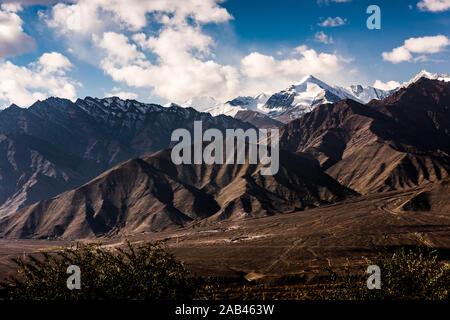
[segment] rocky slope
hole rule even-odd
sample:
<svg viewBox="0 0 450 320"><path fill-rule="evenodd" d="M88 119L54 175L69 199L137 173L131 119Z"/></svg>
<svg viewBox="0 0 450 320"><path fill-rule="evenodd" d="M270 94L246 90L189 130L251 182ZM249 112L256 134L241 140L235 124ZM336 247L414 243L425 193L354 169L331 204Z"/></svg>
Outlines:
<svg viewBox="0 0 450 320"><path fill-rule="evenodd" d="M243 111L238 111L234 117L235 118L243 121L249 123L258 128L264 129L271 128L276 128L280 127L283 123L258 112L250 110L241 110Z"/></svg>
<svg viewBox="0 0 450 320"><path fill-rule="evenodd" d="M32 136L17 134L0 135L0 216L9 213L14 212L25 205L29 205L40 200L50 198L62 192L80 185L96 176L101 171L101 167L94 161L80 158L66 153L53 145Z"/></svg>
<svg viewBox="0 0 450 320"><path fill-rule="evenodd" d="M450 201L448 200L448 196L450 193L450 179L445 179L440 182L435 184L426 190L419 192L406 202L402 204L396 209L403 212L424 211L429 212L437 214L448 213L450 212Z"/></svg>
<svg viewBox="0 0 450 320"><path fill-rule="evenodd" d="M321 105L313 111L281 128L281 146L287 150L307 153L319 161L323 168L333 177L343 184L361 193L402 189L418 185L428 181L436 181L450 175L450 83L423 78L381 101L373 101L366 105L350 100L344 100L334 104Z"/></svg>
<svg viewBox="0 0 450 320"><path fill-rule="evenodd" d="M356 194L342 186L323 172L317 163L301 156L283 151L280 156L280 171L274 176L264 176L260 174L261 165L209 165L174 165L170 159L170 150L164 150L144 159L132 159L117 166L77 189L64 193L53 199L39 202L0 220L0 236L10 238L50 238L55 237L69 239L132 234L143 232L158 231L177 226L182 226L192 221L233 219L238 220L250 217L258 217L292 212L334 202Z"/></svg>
<svg viewBox="0 0 450 320"><path fill-rule="evenodd" d="M50 198L62 192L81 185L102 172L123 161L136 157L147 155L170 146L171 133L177 128L187 128L192 134L194 121L198 120L202 121L204 130L212 127L224 131L228 128L254 128L251 124L223 115L214 117L209 114L175 106L168 108L157 105L140 103L133 100L121 100L117 98L98 99L88 98L73 103L69 100L53 98L37 102L27 109L23 109L14 105L0 112L0 146L3 150L3 157L0 161L1 187L3 191L0 197L0 215L12 213L19 208L37 201Z"/></svg>

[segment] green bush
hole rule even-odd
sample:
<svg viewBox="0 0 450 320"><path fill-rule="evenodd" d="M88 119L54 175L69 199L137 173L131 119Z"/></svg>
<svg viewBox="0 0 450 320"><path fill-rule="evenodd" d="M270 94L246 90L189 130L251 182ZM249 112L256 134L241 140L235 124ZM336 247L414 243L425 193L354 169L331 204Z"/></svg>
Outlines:
<svg viewBox="0 0 450 320"><path fill-rule="evenodd" d="M411 248L385 249L372 259L368 259L366 265L378 265L381 270L381 289L369 290L366 285L369 276L364 270L346 269L341 272L329 270L330 274L314 283L306 284L300 279L293 279L287 284L283 278L280 283L268 284L257 284L241 283L232 285L213 279L209 281L188 278L188 273L182 264L164 250L160 244L148 244L135 248L128 243L127 248L109 250L97 245L81 245L52 254L45 253L39 258L29 256L26 262L16 258L19 273L17 277L9 280L0 291L0 299L21 300L84 300L119 299L127 300L190 299L249 299L368 300L450 300L450 267L438 260L438 253L425 247ZM66 281L69 276L66 271L69 265L78 265L81 270L81 290L67 290Z"/></svg>
<svg viewBox="0 0 450 320"><path fill-rule="evenodd" d="M367 260L363 269L356 267L342 269L338 271L328 268L328 275L319 276L310 283L305 283L304 279L297 277L287 281L285 277L270 283L241 283L237 284L215 283L208 283L199 289L200 296L212 300L234 299L245 300L339 300L450 300L450 268L439 260L437 252L431 250L425 247L403 248L393 248L386 247L373 258ZM381 273L381 289L368 290L367 281L370 275L365 273L368 265L376 265L380 267Z"/></svg>
<svg viewBox="0 0 450 320"><path fill-rule="evenodd" d="M386 252L379 255L371 261L371 264L376 264L381 268L382 280L382 288L379 293L383 298L390 299L418 299L441 300L450 298L450 268L439 261L436 251L423 247L412 249L401 248L390 254Z"/></svg>
<svg viewBox="0 0 450 320"><path fill-rule="evenodd" d="M381 289L377 289L369 290L366 286L368 275L363 272L359 274L352 274L348 269L343 274L339 275L332 271L330 278L331 282L337 285L335 289L320 298L326 299L349 300L448 300L450 297L450 267L439 261L437 252L424 247L418 247L416 248L399 248L391 252L385 249L375 257L367 261L369 265L376 265L380 267L381 273Z"/></svg>
<svg viewBox="0 0 450 320"><path fill-rule="evenodd" d="M90 300L119 299L130 300L187 299L192 296L193 286L183 265L170 254L163 250L160 243L152 243L135 248L129 242L126 249L119 248L109 250L95 244L77 245L77 247L65 249L54 254L42 253L40 258L29 256L26 262L21 259L13 259L18 267L19 275L2 284L8 300ZM66 272L69 265L75 265L81 268L81 290L69 290L66 283L69 276Z"/></svg>

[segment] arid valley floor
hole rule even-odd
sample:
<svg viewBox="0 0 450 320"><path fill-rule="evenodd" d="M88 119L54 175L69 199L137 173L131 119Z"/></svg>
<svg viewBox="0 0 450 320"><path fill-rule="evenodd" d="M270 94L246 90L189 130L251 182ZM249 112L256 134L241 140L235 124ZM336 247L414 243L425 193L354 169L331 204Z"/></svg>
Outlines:
<svg viewBox="0 0 450 320"><path fill-rule="evenodd" d="M448 261L450 249L450 211L404 211L398 208L429 187L425 186L404 192L394 192L353 198L336 204L294 213L256 219L249 219L238 222L227 221L211 224L205 221L178 229L169 229L162 232L133 235L118 235L112 238L94 240L108 247L120 246L127 240L136 243L167 239L165 245L176 257L184 262L194 276L222 276L237 277L244 276L248 279L280 277L286 275L304 275L309 278L321 272L328 266L338 269L347 265L354 267L365 263L365 258L371 256L385 244L386 235L390 246L424 244L438 249ZM0 240L0 273L3 277L15 271L10 259L24 254L58 250L59 247L73 244L77 241L25 240Z"/></svg>

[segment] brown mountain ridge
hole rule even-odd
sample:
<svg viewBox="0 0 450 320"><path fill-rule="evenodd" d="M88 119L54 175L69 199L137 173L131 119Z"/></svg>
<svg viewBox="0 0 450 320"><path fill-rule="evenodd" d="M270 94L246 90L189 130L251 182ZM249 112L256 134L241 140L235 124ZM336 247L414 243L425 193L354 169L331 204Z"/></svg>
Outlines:
<svg viewBox="0 0 450 320"><path fill-rule="evenodd" d="M117 166L79 188L62 194L53 199L39 202L0 220L0 236L10 238L52 238L73 239L132 234L144 232L159 231L172 227L182 226L192 221L233 219L237 220L297 211L339 201L356 193L342 186L323 172L317 163L300 155L282 151L280 155L280 170L275 176L264 176L260 174L261 165L238 164L232 165L175 165L171 162L170 148L141 159L132 159Z"/></svg>
<svg viewBox="0 0 450 320"><path fill-rule="evenodd" d="M15 238L58 238L67 239L118 236L176 228L203 221L212 222L226 219L239 221L246 218L261 217L294 212L336 202L356 195L409 189L447 179L450 171L450 113L450 84L435 80L421 79L380 102L374 101L364 105L349 99L324 105L280 128L280 171L274 176L262 176L259 171L262 165L173 165L168 148L151 156L125 161L77 189L63 193L53 199L38 202L0 220L0 237Z"/></svg>
<svg viewBox="0 0 450 320"><path fill-rule="evenodd" d="M290 151L307 153L319 161L323 169L342 184L362 194L409 188L423 183L438 181L448 176L450 171L450 83L423 78L382 101L372 101L366 105L350 100L343 100L337 103L321 105L310 113L280 128L280 147Z"/></svg>

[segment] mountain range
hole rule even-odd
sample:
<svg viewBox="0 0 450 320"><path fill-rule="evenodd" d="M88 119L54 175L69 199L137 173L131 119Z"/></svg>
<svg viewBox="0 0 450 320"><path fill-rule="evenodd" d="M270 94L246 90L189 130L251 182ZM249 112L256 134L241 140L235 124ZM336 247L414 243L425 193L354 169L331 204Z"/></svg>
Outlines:
<svg viewBox="0 0 450 320"><path fill-rule="evenodd" d="M2 192L0 196L0 215L9 214L24 206L40 200L50 198L62 192L83 184L104 171L123 161L150 154L170 146L171 133L177 128L184 128L192 132L194 120L202 121L204 129L215 128L224 131L228 128L254 128L249 124L225 115L214 117L207 113L202 113L190 108L173 107L167 108L152 104L145 104L132 100L123 101L118 98L97 99L88 97L83 100L79 99L74 103L66 99L52 98L37 102L27 109L23 109L14 105L0 112L0 147L4 151L0 159L0 184Z"/></svg>
<svg viewBox="0 0 450 320"><path fill-rule="evenodd" d="M182 226L189 222L206 220L215 221L230 219L238 220L293 212L335 202L357 194L344 187L323 172L315 162L305 157L287 152L281 152L280 171L276 176L264 176L260 174L261 165L174 165L170 159L170 150L166 149L151 156L127 161L109 170L83 186L60 195L53 199L38 202L0 220L0 234L5 237L14 238L61 238L66 239L89 238L103 236L113 236L162 231L169 227Z"/></svg>
<svg viewBox="0 0 450 320"><path fill-rule="evenodd" d="M435 80L450 81L450 75L433 73L423 70L410 80L391 90L382 90L371 86L355 85L344 87L330 85L322 81L311 75L305 77L300 81L279 92L272 94L263 93L253 97L246 96L242 97L238 97L225 103L218 102L213 97L195 97L185 102L183 106L191 107L203 112L208 112L214 115L225 114L235 117L238 112L247 110L254 111L265 115L280 122L287 123L311 111L316 107L322 104L337 102L344 99L351 99L360 103L367 103L373 100L382 100L401 88L405 87L417 81L422 77Z"/></svg>
<svg viewBox="0 0 450 320"><path fill-rule="evenodd" d="M321 104L305 115L280 127L280 170L275 176L261 176L260 165L241 164L229 165L174 165L170 158L170 130L183 127L192 131L193 120L203 120L204 128L254 128L251 124L223 115L216 117L188 108L147 105L130 100L86 98L75 103L55 98L40 102L25 110L13 106L0 113L2 136L0 144L7 154L1 162L2 186L5 190L2 207L4 217L0 219L0 236L8 238L54 238L71 239L120 236L145 232L156 232L204 221L239 220L248 218L287 214L369 194L391 191L400 191L449 179L450 170L450 82L422 78L382 99L363 104L349 98L333 103Z"/></svg>
<svg viewBox="0 0 450 320"><path fill-rule="evenodd" d="M362 194L385 191L405 189L427 182L437 181L449 175L450 134L450 84L443 81L436 81L423 78L405 88L401 89L383 100L373 100L365 105L349 99L332 104L321 105L312 112L281 127L280 132L280 147L294 152L304 152L316 159L328 174L344 185Z"/></svg>
<svg viewBox="0 0 450 320"><path fill-rule="evenodd" d="M97 99L88 97L74 102L56 97L37 102L28 109L22 109L14 105L0 112L0 147L3 151L0 161L0 237L15 238L52 238L77 239L161 231L203 221L237 220L291 213L373 193L405 190L449 179L450 168L450 84L444 75L428 75L407 83L384 99L373 99L365 104L361 100L348 96L335 102L328 100L344 93L310 77L293 87L294 101L313 101L310 92L326 90L326 97L309 112L286 124L279 122L273 114L243 108L233 117L225 115L213 116L209 113L173 105L167 107L116 98ZM259 173L260 165L241 164L231 165L174 165L170 159L171 134L175 129L184 128L193 133L193 123L198 120L203 122L203 129L216 128L223 132L227 129L280 126L280 170L275 176L263 176ZM279 102L285 92L270 97L264 105L251 105L258 110L273 105L272 111L284 108ZM293 111L304 106L291 104L285 108ZM238 105L243 99L229 103ZM370 90L365 93L382 94Z"/></svg>

